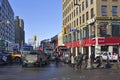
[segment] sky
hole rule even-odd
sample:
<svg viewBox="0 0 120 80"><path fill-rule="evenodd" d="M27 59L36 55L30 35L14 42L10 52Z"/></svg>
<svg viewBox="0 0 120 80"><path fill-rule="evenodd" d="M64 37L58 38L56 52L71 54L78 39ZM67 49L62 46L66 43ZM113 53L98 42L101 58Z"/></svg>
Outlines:
<svg viewBox="0 0 120 80"><path fill-rule="evenodd" d="M37 37L37 41L40 41L45 39L49 39L61 32L62 28L62 0L8 0L14 12L14 16L19 16L19 18L24 20L24 24L25 36L25 42L29 42L30 39L31 41L34 37L35 34Z"/></svg>

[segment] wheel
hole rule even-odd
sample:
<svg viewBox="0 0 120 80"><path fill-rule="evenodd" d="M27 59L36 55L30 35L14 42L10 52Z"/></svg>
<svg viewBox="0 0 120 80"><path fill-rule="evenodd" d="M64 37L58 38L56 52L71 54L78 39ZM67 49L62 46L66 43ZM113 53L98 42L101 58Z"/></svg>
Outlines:
<svg viewBox="0 0 120 80"><path fill-rule="evenodd" d="M27 67L27 65L28 64L24 63L23 62L22 67Z"/></svg>
<svg viewBox="0 0 120 80"><path fill-rule="evenodd" d="M17 58L14 59L14 62L17 63L21 63L21 59L17 57Z"/></svg>

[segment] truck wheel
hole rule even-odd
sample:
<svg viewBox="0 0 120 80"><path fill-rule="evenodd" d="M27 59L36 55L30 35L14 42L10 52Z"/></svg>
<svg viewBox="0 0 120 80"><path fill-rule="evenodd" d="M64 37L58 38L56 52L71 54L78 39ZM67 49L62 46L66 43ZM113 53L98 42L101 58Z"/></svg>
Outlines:
<svg viewBox="0 0 120 80"><path fill-rule="evenodd" d="M21 63L21 59L17 57L17 58L14 59L14 62L17 63Z"/></svg>
<svg viewBox="0 0 120 80"><path fill-rule="evenodd" d="M27 65L28 64L24 63L23 62L22 67L27 67Z"/></svg>

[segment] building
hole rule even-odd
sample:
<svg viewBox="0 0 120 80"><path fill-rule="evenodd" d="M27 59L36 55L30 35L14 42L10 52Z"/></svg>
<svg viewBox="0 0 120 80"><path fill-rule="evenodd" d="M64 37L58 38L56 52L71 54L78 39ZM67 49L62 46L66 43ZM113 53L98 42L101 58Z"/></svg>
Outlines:
<svg viewBox="0 0 120 80"><path fill-rule="evenodd" d="M14 27L14 14L13 10L10 5L8 1L9 0L0 0L0 40L6 40L4 41L14 42L15 40Z"/></svg>
<svg viewBox="0 0 120 80"><path fill-rule="evenodd" d="M63 44L63 36L61 31L59 34L58 32L58 46L64 45Z"/></svg>
<svg viewBox="0 0 120 80"><path fill-rule="evenodd" d="M87 53L90 57L91 52L97 53L101 53L103 51L107 51L111 52L120 53L120 0L62 0L63 12L63 33L63 39L64 43L67 47L71 49L71 53L75 53L77 57L78 52Z"/></svg>
<svg viewBox="0 0 120 80"><path fill-rule="evenodd" d="M15 29L15 43L19 43L20 48L25 42L25 34L24 27L24 23L23 19L19 19L19 16L16 16L14 21Z"/></svg>

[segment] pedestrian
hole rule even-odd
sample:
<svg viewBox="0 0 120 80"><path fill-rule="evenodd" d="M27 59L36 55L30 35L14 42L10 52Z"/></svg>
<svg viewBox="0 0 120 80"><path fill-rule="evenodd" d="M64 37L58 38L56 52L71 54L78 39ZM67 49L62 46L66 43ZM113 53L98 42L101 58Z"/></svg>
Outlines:
<svg viewBox="0 0 120 80"><path fill-rule="evenodd" d="M107 58L105 68L108 68L106 69L111 68L111 66L108 54L107 53Z"/></svg>
<svg viewBox="0 0 120 80"><path fill-rule="evenodd" d="M73 52L71 55L71 65L74 69L75 63L75 54Z"/></svg>
<svg viewBox="0 0 120 80"><path fill-rule="evenodd" d="M94 65L95 56L96 55L92 52L90 56L91 64L92 68L94 68L93 63Z"/></svg>
<svg viewBox="0 0 120 80"><path fill-rule="evenodd" d="M76 69L81 69L82 65L83 57L84 56L80 53L79 52L77 57L76 64Z"/></svg>
<svg viewBox="0 0 120 80"><path fill-rule="evenodd" d="M87 67L88 58L88 54L86 53L84 53L83 56L83 64L85 70Z"/></svg>
<svg viewBox="0 0 120 80"><path fill-rule="evenodd" d="M99 64L95 67L99 68L100 68L100 67L102 64L102 56L98 56L100 57L97 57L96 62Z"/></svg>

